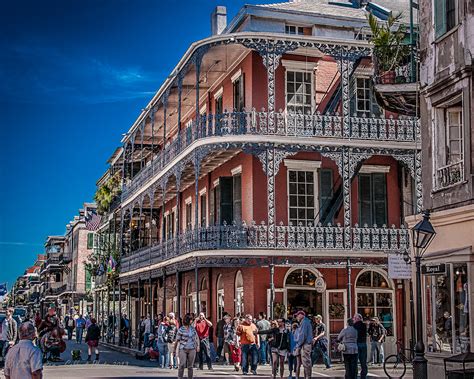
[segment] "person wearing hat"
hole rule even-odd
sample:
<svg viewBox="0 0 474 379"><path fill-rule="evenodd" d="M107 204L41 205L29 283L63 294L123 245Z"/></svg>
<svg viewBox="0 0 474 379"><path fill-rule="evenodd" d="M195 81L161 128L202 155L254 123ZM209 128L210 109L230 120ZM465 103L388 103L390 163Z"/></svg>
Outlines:
<svg viewBox="0 0 474 379"><path fill-rule="evenodd" d="M327 370L331 368L331 362L328 353L328 349L329 343L328 339L326 335L326 327L322 320L322 316L317 314L314 318L315 323L314 328L313 350L312 357L312 361L315 365L321 355Z"/></svg>
<svg viewBox="0 0 474 379"><path fill-rule="evenodd" d="M371 346L371 359L372 365L383 363L384 359L384 352L383 343L385 339L386 334L386 330L380 322L379 317L374 317L371 321L370 325L368 329L368 334L370 338Z"/></svg>
<svg viewBox="0 0 474 379"><path fill-rule="evenodd" d="M311 356L312 350L313 334L311 322L306 316L304 311L300 310L295 314L295 318L299 323L297 334L297 339L295 342L296 346L295 351L295 355L301 355L301 363L303 367L305 379L310 379L312 372L312 361Z"/></svg>

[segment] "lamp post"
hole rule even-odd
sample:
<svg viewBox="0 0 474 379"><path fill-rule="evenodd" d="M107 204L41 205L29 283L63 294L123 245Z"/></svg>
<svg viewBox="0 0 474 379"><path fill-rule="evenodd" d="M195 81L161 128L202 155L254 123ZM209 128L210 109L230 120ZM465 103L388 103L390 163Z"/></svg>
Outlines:
<svg viewBox="0 0 474 379"><path fill-rule="evenodd" d="M413 256L414 256L416 268L416 289L417 293L416 316L417 325L416 326L416 332L417 342L415 346L415 357L413 361L413 374L414 379L427 379L427 361L425 357L425 347L423 342L422 301L421 276L421 260L427 248L432 241L436 233L432 225L429 220L430 214L428 210L423 212L423 219L416 224L412 229ZM412 260L408 256L408 261Z"/></svg>

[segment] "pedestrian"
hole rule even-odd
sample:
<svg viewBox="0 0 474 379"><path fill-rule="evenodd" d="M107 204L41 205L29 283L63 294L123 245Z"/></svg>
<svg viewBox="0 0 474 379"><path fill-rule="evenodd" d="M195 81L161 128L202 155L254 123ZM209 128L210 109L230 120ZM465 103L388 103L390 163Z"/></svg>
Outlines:
<svg viewBox="0 0 474 379"><path fill-rule="evenodd" d="M77 318L76 323L76 340L77 344L81 344L82 343L84 328L85 330L86 321L82 314Z"/></svg>
<svg viewBox="0 0 474 379"><path fill-rule="evenodd" d="M37 311L35 315L34 324L36 328L38 328L42 321L42 319L39 311Z"/></svg>
<svg viewBox="0 0 474 379"><path fill-rule="evenodd" d="M168 316L170 320L174 320L177 328L179 329L180 325L179 321L176 316L174 312L170 312L168 315Z"/></svg>
<svg viewBox="0 0 474 379"><path fill-rule="evenodd" d="M170 318L167 332L168 352L169 356L168 360L169 364L169 368L172 369L172 368L177 369L178 367L178 358L176 354L175 348L175 344L177 331L176 320Z"/></svg>
<svg viewBox="0 0 474 379"><path fill-rule="evenodd" d="M311 322L306 316L306 313L300 309L295 315L296 320L299 322L298 331L298 338L296 341L296 355L301 355L301 365L303 366L304 374L304 379L310 379L312 372L312 362L311 358L312 348L313 334Z"/></svg>
<svg viewBox="0 0 474 379"><path fill-rule="evenodd" d="M268 363L269 359L267 355L268 351L268 343L266 334L262 334L260 337L259 360L260 365L264 365ZM270 328L270 322L268 321L264 312L260 312L258 316L258 320L256 324L258 331L268 331Z"/></svg>
<svg viewBox="0 0 474 379"><path fill-rule="evenodd" d="M356 313L353 317L354 325L353 325L357 332L358 359L361 367L360 375L360 379L366 379L368 374L367 357L367 329L366 325L363 321L363 317L360 313Z"/></svg>
<svg viewBox="0 0 474 379"><path fill-rule="evenodd" d="M224 325L226 324L225 317L227 316L227 312L224 312L222 318L217 322L216 326L215 335L217 339L217 340L216 363L217 361L218 363L221 358L222 353L224 346Z"/></svg>
<svg viewBox="0 0 474 379"><path fill-rule="evenodd" d="M371 321L369 326L368 333L370 339L371 345L371 361L372 365L379 364L383 363L384 359L384 349L383 344L385 340L386 334L386 330L381 323L378 317L374 317Z"/></svg>
<svg viewBox="0 0 474 379"><path fill-rule="evenodd" d="M11 347L15 345L18 337L18 326L16 321L13 317L14 309L9 307L6 312L6 316L2 323L2 332L0 336L1 353L3 365L5 362L5 358L8 351Z"/></svg>
<svg viewBox="0 0 474 379"><path fill-rule="evenodd" d="M199 361L199 369L202 370L203 368L204 358L206 361L206 363L209 370L212 370L212 363L210 350L209 333L210 329L213 324L206 318L204 313L201 312L198 319L195 320L195 328L197 332L199 339L200 343L200 347L198 355Z"/></svg>
<svg viewBox="0 0 474 379"><path fill-rule="evenodd" d="M130 322L126 314L123 314L120 321L120 328L121 338L121 342L123 345L127 345L128 343L129 332L130 326Z"/></svg>
<svg viewBox="0 0 474 379"><path fill-rule="evenodd" d="M291 324L290 329L290 347L288 355L288 359L289 373L288 379L292 379L296 377L292 373L295 373L299 379L300 373L301 361L295 353L297 335L296 331L298 327L298 323L294 322L296 323Z"/></svg>
<svg viewBox="0 0 474 379"><path fill-rule="evenodd" d="M224 321L225 323L223 327L224 339L223 343L224 359L225 359L224 364L226 365L230 365L231 345L234 339L235 331L232 320L229 314L224 315Z"/></svg>
<svg viewBox="0 0 474 379"><path fill-rule="evenodd" d="M270 344L271 351L272 357L272 377L275 379L278 371L281 379L284 375L284 365L285 359L290 348L290 334L288 330L285 325L285 319L279 318L276 323L271 329L258 331L258 335L271 335L272 338Z"/></svg>
<svg viewBox="0 0 474 379"><path fill-rule="evenodd" d="M167 368L169 364L168 355L168 337L167 332L168 334L169 318L164 318L157 327L157 334L156 339L159 355L158 368Z"/></svg>
<svg viewBox="0 0 474 379"><path fill-rule="evenodd" d="M72 340L73 332L75 328L76 324L74 319L71 315L67 315L64 321L67 333L68 339L68 340Z"/></svg>
<svg viewBox="0 0 474 379"><path fill-rule="evenodd" d="M328 348L329 344L328 339L326 335L326 327L322 320L322 316L317 314L314 318L315 322L314 330L313 335L314 335L313 342L312 363L313 365L317 363L321 355L326 368L327 369L331 369L331 364L328 352Z"/></svg>
<svg viewBox="0 0 474 379"><path fill-rule="evenodd" d="M185 314L183 321L183 325L178 330L175 345L175 349L178 353L179 358L178 379L183 379L185 367L188 371L188 379L193 378L193 369L196 353L199 352L200 347L199 338L195 329L192 325L192 317L190 314Z"/></svg>
<svg viewBox="0 0 474 379"><path fill-rule="evenodd" d="M238 372L240 368L241 360L241 350L240 339L239 335L235 332L238 330L240 324L240 320L236 317L233 322L233 326L228 330L228 340L232 362L233 362L235 371Z"/></svg>
<svg viewBox="0 0 474 379"><path fill-rule="evenodd" d="M339 334L337 339L339 342L339 346L338 350L342 352L344 361L345 369L345 379L357 379L357 365L358 349L357 336L358 332L354 327L354 323L353 319L348 319L346 328L343 329Z"/></svg>
<svg viewBox="0 0 474 379"><path fill-rule="evenodd" d="M19 326L19 335L20 339L19 343L11 348L6 358L4 373L6 379L42 379L43 361L42 351L31 342L36 338L36 330L34 325L30 322L25 322Z"/></svg>
<svg viewBox="0 0 474 379"><path fill-rule="evenodd" d="M139 327L138 326L139 342L139 349L144 346L144 341L145 323L145 316L142 315L140 318Z"/></svg>
<svg viewBox="0 0 474 379"><path fill-rule="evenodd" d="M145 347L145 355L147 355L151 362L152 361L156 361L160 358L160 354L155 336L152 332L148 337L148 341L146 346Z"/></svg>
<svg viewBox="0 0 474 379"><path fill-rule="evenodd" d="M148 346L148 338L152 331L152 324L150 316L150 314L147 314L146 319L144 319L143 324L143 330L144 330L143 334L144 338L143 338L145 347L147 344Z"/></svg>
<svg viewBox="0 0 474 379"><path fill-rule="evenodd" d="M242 322L239 326L236 332L240 338L242 369L243 375L247 375L249 368L249 360L252 374L255 375L257 374L258 357L259 341L258 330L256 326L253 322L253 315L247 314Z"/></svg>
<svg viewBox="0 0 474 379"><path fill-rule="evenodd" d="M99 361L99 352L98 347L100 336L101 336L100 327L98 326L95 318L91 318L90 322L91 322L90 326L87 329L85 341L88 346L88 357L87 361L90 362L92 354L92 348L94 348L95 356L95 361Z"/></svg>

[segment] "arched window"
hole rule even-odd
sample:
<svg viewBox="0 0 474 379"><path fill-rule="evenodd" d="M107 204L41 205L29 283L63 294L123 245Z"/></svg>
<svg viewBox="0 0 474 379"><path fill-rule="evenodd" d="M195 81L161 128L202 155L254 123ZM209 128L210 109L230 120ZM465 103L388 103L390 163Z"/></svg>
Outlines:
<svg viewBox="0 0 474 379"><path fill-rule="evenodd" d="M195 305L196 299L196 293L192 291L192 282L188 280L186 287L186 307L185 312L188 313L196 313L196 309Z"/></svg>
<svg viewBox="0 0 474 379"><path fill-rule="evenodd" d="M217 286L216 284L217 292L217 314L218 320L222 319L224 311L224 285L222 275L219 275L217 279Z"/></svg>
<svg viewBox="0 0 474 379"><path fill-rule="evenodd" d="M209 316L207 313L207 291L208 289L207 280L204 276L201 281L199 296L199 303L200 301L199 307L199 311L204 313L205 315Z"/></svg>
<svg viewBox="0 0 474 379"><path fill-rule="evenodd" d="M296 268L288 270L284 283L286 292L287 314L289 315L293 314L298 310L303 310L308 314L314 315L318 314L322 314L323 308L323 294L325 290L325 282L320 272L316 270L307 268Z"/></svg>
<svg viewBox="0 0 474 379"><path fill-rule="evenodd" d="M366 319L371 319L377 316L387 331L387 336L394 336L394 291L392 283L388 280L384 272L380 270L366 270L359 273L356 282L357 311Z"/></svg>
<svg viewBox="0 0 474 379"><path fill-rule="evenodd" d="M235 297L236 301L235 306L235 311L236 315L243 315L244 313L244 294L243 277L241 271L239 270L236 275L235 280Z"/></svg>
<svg viewBox="0 0 474 379"><path fill-rule="evenodd" d="M288 274L285 282L285 286L307 286L314 287L317 277L315 273L309 270L305 269L295 269Z"/></svg>

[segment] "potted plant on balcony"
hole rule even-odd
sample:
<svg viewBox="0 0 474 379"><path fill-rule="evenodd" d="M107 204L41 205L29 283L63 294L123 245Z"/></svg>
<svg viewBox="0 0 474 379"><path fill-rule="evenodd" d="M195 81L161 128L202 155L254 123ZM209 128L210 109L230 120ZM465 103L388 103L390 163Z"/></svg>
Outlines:
<svg viewBox="0 0 474 379"><path fill-rule="evenodd" d="M409 47L404 42L406 34L406 29L405 25L399 23L402 14L395 16L390 15L387 20L383 22L379 22L375 16L369 13L368 20L372 35L370 42L374 45L373 52L375 71L376 78L380 78L380 82L384 84L393 84L395 81L395 70L402 62L406 60L410 52Z"/></svg>
<svg viewBox="0 0 474 379"><path fill-rule="evenodd" d="M121 185L119 177L116 175L111 177L101 186L97 190L94 199L97 205L97 209L99 214L104 214L109 211L109 208L112 202L121 192Z"/></svg>

